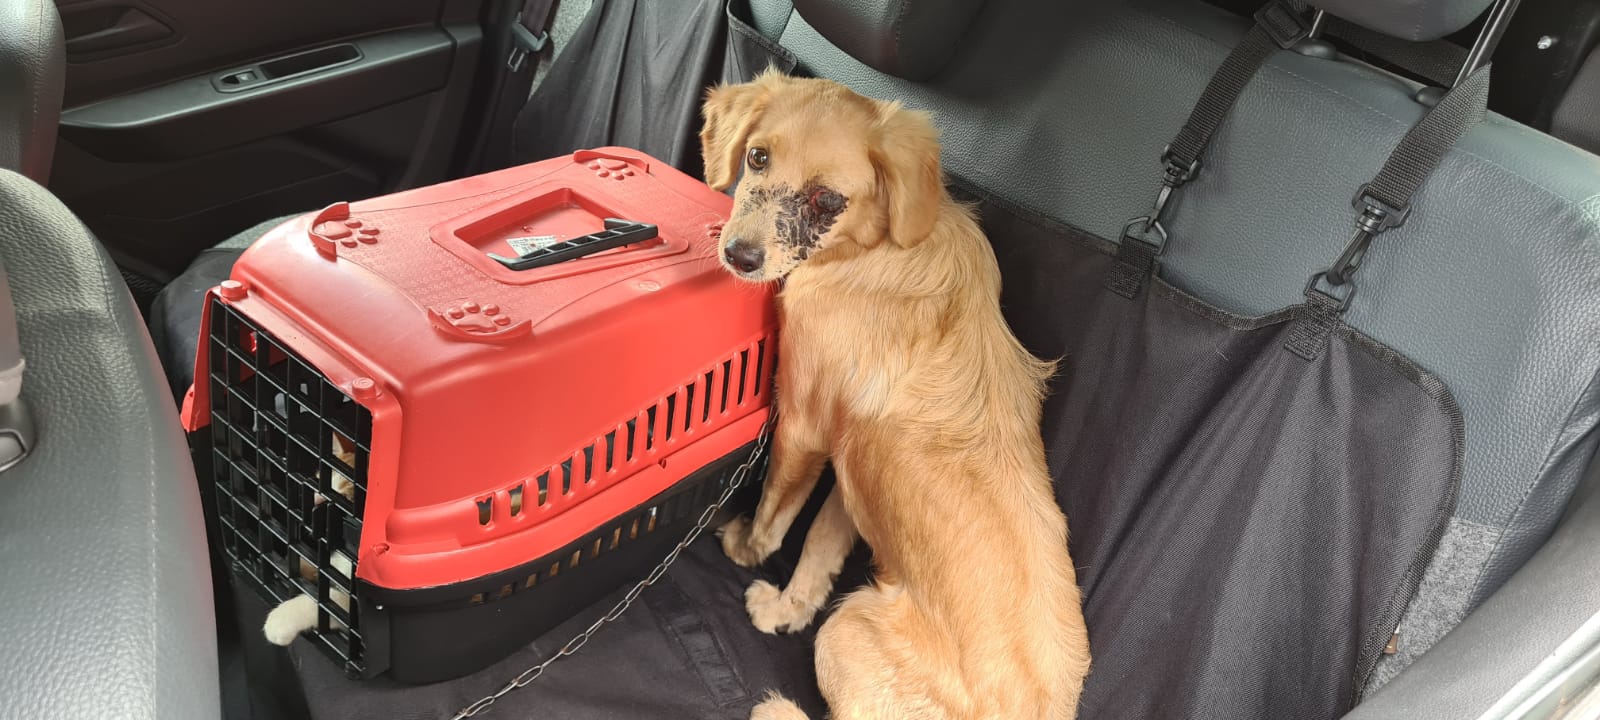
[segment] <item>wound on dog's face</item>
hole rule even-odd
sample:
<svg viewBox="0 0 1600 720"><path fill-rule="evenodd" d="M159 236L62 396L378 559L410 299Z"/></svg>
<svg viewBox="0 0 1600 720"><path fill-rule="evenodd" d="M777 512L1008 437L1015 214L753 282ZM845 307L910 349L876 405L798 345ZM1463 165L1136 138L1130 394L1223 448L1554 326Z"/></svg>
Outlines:
<svg viewBox="0 0 1600 720"><path fill-rule="evenodd" d="M787 185L752 188L745 200L749 207L741 207L741 212L751 211L760 212L764 204L773 206L774 237L778 245L792 253L797 260L804 261L818 247L822 239L833 227L837 219L847 208L848 202L842 194L823 184L813 181L798 189Z"/></svg>

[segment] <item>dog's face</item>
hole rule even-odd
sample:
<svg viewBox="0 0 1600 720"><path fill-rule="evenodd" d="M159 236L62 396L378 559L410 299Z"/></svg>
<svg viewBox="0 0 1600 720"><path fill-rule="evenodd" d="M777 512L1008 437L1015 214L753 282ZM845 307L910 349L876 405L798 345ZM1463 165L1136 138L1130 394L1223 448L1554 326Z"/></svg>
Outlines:
<svg viewBox="0 0 1600 720"><path fill-rule="evenodd" d="M722 262L734 275L756 282L780 280L801 264L850 254L842 248L871 249L888 239L897 247L911 247L928 235L935 223L943 195L936 133L925 115L863 97L831 81L790 78L768 71L749 83L717 87L708 93L701 137L708 184L721 191L739 179L733 214L722 230Z"/></svg>

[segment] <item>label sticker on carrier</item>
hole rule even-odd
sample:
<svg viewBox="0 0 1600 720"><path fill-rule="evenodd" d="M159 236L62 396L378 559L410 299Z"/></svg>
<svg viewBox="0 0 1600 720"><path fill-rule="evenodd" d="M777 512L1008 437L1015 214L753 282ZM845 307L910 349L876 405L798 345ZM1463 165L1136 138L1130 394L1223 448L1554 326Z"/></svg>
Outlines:
<svg viewBox="0 0 1600 720"><path fill-rule="evenodd" d="M507 239L506 242L519 257L527 255L535 250L544 248L559 242L558 237L551 235L542 235L540 236L515 237Z"/></svg>

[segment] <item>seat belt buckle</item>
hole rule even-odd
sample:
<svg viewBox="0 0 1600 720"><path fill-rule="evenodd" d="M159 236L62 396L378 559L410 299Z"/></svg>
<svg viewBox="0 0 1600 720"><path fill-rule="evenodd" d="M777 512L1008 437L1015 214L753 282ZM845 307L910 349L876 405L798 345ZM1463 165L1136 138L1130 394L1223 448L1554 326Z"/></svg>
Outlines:
<svg viewBox="0 0 1600 720"><path fill-rule="evenodd" d="M507 69L514 73L520 72L526 64L528 57L543 50L549 42L550 38L548 31L542 31L535 33L522 24L522 17L520 13L511 26L513 48L507 58Z"/></svg>
<svg viewBox="0 0 1600 720"><path fill-rule="evenodd" d="M1261 8L1254 15L1254 20L1281 49L1288 50L1310 36L1310 28L1302 16L1284 0L1274 0Z"/></svg>

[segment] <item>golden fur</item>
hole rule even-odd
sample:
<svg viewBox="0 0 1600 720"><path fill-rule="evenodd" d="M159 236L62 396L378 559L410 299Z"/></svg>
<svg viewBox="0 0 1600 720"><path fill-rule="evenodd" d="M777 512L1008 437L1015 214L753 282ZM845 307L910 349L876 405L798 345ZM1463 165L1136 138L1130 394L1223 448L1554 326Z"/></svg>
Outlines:
<svg viewBox="0 0 1600 720"><path fill-rule="evenodd" d="M817 633L815 661L820 689L838 720L927 719L1063 720L1074 716L1090 656L1064 518L1054 499L1038 429L1044 385L1053 368L1026 352L1007 327L999 307L1000 274L991 249L970 211L943 190L937 133L925 115L866 98L829 81L791 78L769 72L746 84L717 87L708 94L702 136L708 182L725 190L746 163L733 216L723 229L724 247L760 247L764 260L754 271L723 260L736 275L755 282L785 281L780 297L781 349L772 464L753 520L739 519L723 527L722 547L739 565L755 566L775 551L831 458L838 480L806 538L800 563L786 588L757 581L745 595L752 620L764 632L803 629L823 603L858 534L874 550L875 584L847 595ZM754 720L805 718L794 703L775 696L754 709ZM835 192L842 202L818 206L820 192Z"/></svg>

